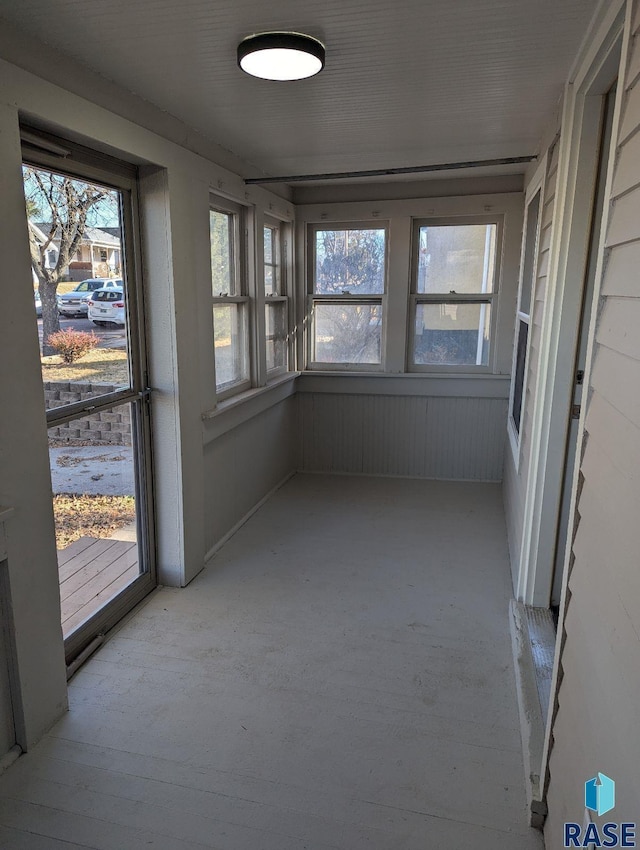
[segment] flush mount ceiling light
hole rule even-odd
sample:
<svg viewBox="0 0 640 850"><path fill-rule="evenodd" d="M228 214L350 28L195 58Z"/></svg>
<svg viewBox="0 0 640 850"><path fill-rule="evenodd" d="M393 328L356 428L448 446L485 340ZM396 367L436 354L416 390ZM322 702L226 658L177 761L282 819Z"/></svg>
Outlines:
<svg viewBox="0 0 640 850"><path fill-rule="evenodd" d="M323 70L325 59L325 49L323 44L315 38L302 34L287 32L268 32L251 36L243 40L238 47L238 64L241 69L250 75L264 79L280 81L302 79L313 76Z"/></svg>

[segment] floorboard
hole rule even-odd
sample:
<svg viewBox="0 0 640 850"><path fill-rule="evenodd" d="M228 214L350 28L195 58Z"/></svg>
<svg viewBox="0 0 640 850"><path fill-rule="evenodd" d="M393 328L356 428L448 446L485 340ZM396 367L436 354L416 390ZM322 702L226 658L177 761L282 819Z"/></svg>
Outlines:
<svg viewBox="0 0 640 850"><path fill-rule="evenodd" d="M299 475L277 492L216 555L210 566L185 589L161 589L93 657L70 682L70 711L32 752L20 758L0 780L0 843L10 847L87 847L102 850L214 848L224 850L541 850L541 836L526 825L522 761L508 622L510 576L500 489L496 485Z"/></svg>

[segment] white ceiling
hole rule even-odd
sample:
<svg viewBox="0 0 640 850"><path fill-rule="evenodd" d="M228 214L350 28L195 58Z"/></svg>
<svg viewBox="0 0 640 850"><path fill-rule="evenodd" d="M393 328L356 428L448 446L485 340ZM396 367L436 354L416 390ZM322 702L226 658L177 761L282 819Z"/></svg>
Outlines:
<svg viewBox="0 0 640 850"><path fill-rule="evenodd" d="M532 154L561 94L563 84L598 0L396 0L270 0L0 0L0 15L17 26L182 120L201 133L269 174L291 174L393 167ZM326 70L313 79L288 83L274 83L248 77L236 67L236 44L250 33L273 29L296 30L320 38L327 46Z"/></svg>

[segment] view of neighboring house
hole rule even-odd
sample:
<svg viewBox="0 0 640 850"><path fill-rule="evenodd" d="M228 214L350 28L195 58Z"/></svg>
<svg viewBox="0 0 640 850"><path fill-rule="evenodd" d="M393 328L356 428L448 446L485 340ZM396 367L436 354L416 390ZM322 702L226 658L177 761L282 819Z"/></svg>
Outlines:
<svg viewBox="0 0 640 850"><path fill-rule="evenodd" d="M74 259L69 263L68 271L62 275L71 281L81 281L89 278L102 277L116 277L122 273L121 250L119 228L107 228L87 227ZM48 242L48 235L51 230L51 224L46 222L31 222L29 222L39 244L43 245ZM59 238L56 234L46 251L45 268L53 268L57 262L59 247Z"/></svg>

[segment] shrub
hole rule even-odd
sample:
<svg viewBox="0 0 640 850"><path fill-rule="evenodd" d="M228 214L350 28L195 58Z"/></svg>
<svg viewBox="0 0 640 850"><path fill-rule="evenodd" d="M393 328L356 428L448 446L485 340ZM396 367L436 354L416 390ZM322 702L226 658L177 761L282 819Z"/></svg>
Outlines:
<svg viewBox="0 0 640 850"><path fill-rule="evenodd" d="M81 358L91 350L97 346L98 340L95 334L82 331L77 331L70 329L56 332L50 336L48 342L58 353L62 358L65 363L72 363Z"/></svg>

